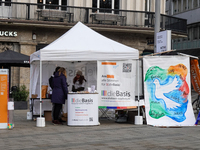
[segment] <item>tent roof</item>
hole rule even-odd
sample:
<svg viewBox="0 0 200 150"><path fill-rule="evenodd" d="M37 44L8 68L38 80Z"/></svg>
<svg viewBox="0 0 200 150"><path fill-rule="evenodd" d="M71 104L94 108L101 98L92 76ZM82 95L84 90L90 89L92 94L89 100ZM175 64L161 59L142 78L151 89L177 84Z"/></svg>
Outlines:
<svg viewBox="0 0 200 150"><path fill-rule="evenodd" d="M67 32L56 40L47 46L40 50L41 54L38 52L33 53L31 57L31 62L35 60L39 60L39 56L41 55L41 60L44 61L86 61L107 60L121 60L134 59L138 59L139 55L139 51L135 49L122 44L112 40L96 32L80 22L79 22Z"/></svg>
<svg viewBox="0 0 200 150"><path fill-rule="evenodd" d="M30 62L29 64L30 57L26 55L10 50L7 50L1 53L0 54L0 65L5 66L11 66L26 67L30 67Z"/></svg>

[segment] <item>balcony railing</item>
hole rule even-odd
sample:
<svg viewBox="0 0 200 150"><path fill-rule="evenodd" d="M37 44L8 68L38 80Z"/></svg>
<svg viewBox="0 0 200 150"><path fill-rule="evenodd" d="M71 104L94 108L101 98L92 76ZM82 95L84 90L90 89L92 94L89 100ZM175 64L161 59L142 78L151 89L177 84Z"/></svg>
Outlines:
<svg viewBox="0 0 200 150"><path fill-rule="evenodd" d="M84 7L63 6L48 4L22 3L14 2L0 2L0 19L16 19L23 20L46 21L51 21L60 22L75 23L79 21L83 22L87 24L97 24L119 26L126 26L139 27L154 28L155 20L155 13L151 12L137 11L125 10L107 9L103 9ZM187 32L187 20L175 17L165 15L161 15L160 18L161 22L160 23L160 28L164 30L170 30L185 33Z"/></svg>
<svg viewBox="0 0 200 150"><path fill-rule="evenodd" d="M177 42L173 42L172 46L174 50L175 49L177 50L192 49L199 48L200 46L200 39L192 41L185 41Z"/></svg>

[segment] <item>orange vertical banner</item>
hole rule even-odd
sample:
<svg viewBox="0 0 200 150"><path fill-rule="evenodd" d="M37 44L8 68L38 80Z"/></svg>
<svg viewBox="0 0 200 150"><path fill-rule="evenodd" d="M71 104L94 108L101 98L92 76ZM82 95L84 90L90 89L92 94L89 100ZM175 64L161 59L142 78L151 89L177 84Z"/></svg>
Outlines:
<svg viewBox="0 0 200 150"><path fill-rule="evenodd" d="M9 82L8 78L9 74L7 73L9 73L8 69L0 69L0 128L7 128L8 116L8 112L7 108L8 100L9 94L8 96L9 91L8 88Z"/></svg>
<svg viewBox="0 0 200 150"><path fill-rule="evenodd" d="M190 64L191 68L190 66L191 70L191 81L194 89L200 96L200 77L199 64L197 59L192 59L190 60Z"/></svg>

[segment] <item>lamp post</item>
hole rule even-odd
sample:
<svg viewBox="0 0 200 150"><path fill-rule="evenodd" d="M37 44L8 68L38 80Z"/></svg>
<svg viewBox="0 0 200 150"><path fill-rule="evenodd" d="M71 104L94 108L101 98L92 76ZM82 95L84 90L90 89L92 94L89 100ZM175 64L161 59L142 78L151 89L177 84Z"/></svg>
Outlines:
<svg viewBox="0 0 200 150"><path fill-rule="evenodd" d="M156 0L155 3L155 20L154 35L154 52L155 54L157 52L156 47L156 43L157 42L156 38L157 40L156 35L160 30L160 0Z"/></svg>

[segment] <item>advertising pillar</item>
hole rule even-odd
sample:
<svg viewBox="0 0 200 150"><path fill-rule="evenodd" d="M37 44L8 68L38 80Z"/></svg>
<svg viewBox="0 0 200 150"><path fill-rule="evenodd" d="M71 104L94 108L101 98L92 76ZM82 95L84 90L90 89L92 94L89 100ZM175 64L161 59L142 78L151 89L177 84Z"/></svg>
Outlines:
<svg viewBox="0 0 200 150"><path fill-rule="evenodd" d="M0 69L0 129L5 129L7 128L8 118L8 112L7 107L9 95L9 70L7 69Z"/></svg>

